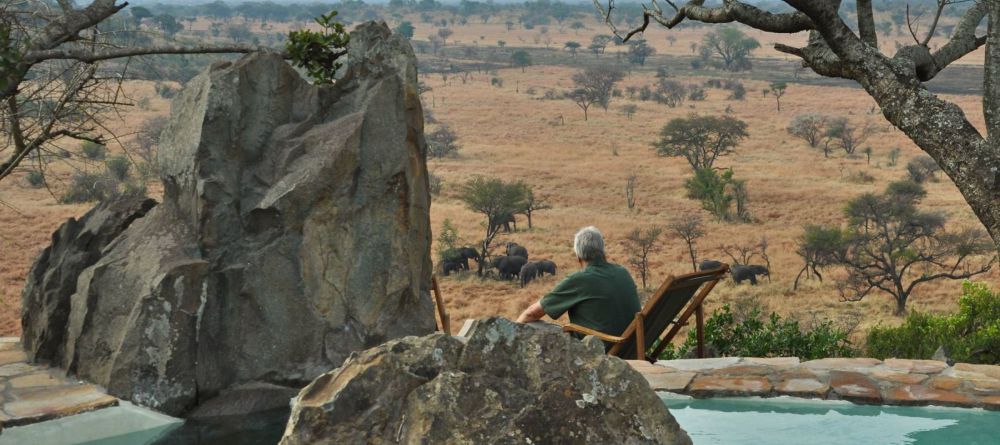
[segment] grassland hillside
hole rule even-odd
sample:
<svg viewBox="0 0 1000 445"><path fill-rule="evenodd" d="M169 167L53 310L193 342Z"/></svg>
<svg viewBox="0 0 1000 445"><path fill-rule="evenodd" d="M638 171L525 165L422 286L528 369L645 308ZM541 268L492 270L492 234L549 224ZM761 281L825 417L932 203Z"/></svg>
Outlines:
<svg viewBox="0 0 1000 445"><path fill-rule="evenodd" d="M457 134L458 156L428 161L431 172L442 180L441 193L434 198L431 210L432 227L438 231L448 219L468 245L476 243L485 232L483 217L468 210L458 198L459 185L477 175L526 182L551 203L553 208L536 213L530 231L522 217L516 232L500 234L497 245L513 240L527 247L533 259L552 259L560 272L520 288L513 283L480 278L469 272L439 279L455 329L463 319L493 315L512 317L551 288L563 276L578 268L570 247L575 230L593 224L605 231L611 261L626 263L628 256L622 244L626 234L636 228L663 226L680 215L701 214L709 233L697 243L698 257L727 260L721 246L768 240L772 277L755 287L723 283L709 299L709 311L724 303L756 301L773 311L803 320L832 319L861 331L876 324L898 324L891 298L876 293L857 303L842 302L836 286L843 274L832 270L823 282L809 281L792 292L792 283L803 262L795 250L804 224L844 224L843 209L848 200L862 193L882 190L889 182L903 178L907 161L923 153L886 122L865 92L846 84L823 84L814 74L796 73L777 111L775 97L761 93L770 86L768 69L739 73L690 68L691 43L699 44L711 27L695 27L669 31L652 27L645 37L657 54L641 67L615 55L626 50L609 44L607 55L569 54L564 48L568 40L588 44L594 35L610 33L595 18L581 18L582 29L556 26L508 29L502 16L483 24L477 19L456 27L441 52L417 52L422 63L437 67L448 64L465 68L443 74L432 68L421 73L421 81L430 89L422 95L430 132L445 123ZM47 188L30 188L24 176L0 183L0 335L19 334L20 292L29 266L59 224L88 210L89 204L60 205L55 198L65 190L75 169L100 170L102 162L50 165ZM728 115L747 122L750 137L716 166L731 167L748 184L752 223L718 223L685 194L682 183L692 172L683 159L659 157L652 147L662 126L672 118L693 115ZM702 85L709 79L741 79L748 92L745 100L730 100L728 91L708 87L705 101L687 101L676 109L624 95L613 98L607 111L592 106L588 121L572 101L552 97L572 88L572 77L583 65L612 64L629 70L618 89L655 84L655 68L665 66L677 82ZM869 123L882 130L864 144L872 149L871 158L834 151L828 158L785 130L793 117L806 112L842 116L859 125ZM121 143L109 146L113 152L127 151L137 144L134 134L154 118L169 114L169 101L156 92L156 82L137 80L124 83L124 91L138 104L113 121ZM923 206L950 215L949 227L979 225L954 185L945 178L928 184ZM651 257L652 287L671 274L687 273L692 268L683 241L667 233ZM911 310L942 312L956 308L961 282L939 281L917 288L908 305ZM754 55L755 67L781 67L780 78L790 77L795 64L770 48L772 43L803 44L806 35L779 36L746 31L763 45ZM266 43L307 22L249 22L249 26ZM962 107L975 125L983 127L980 95L946 95ZM227 35L212 36L213 19L201 17L188 23L182 37L224 40ZM389 19L392 25L408 19L416 25L415 42L419 47L439 28L412 14ZM520 47L531 50L536 62L522 69L509 66L510 54ZM636 208L626 206L625 183L630 175L636 176ZM982 65L982 50L960 61L972 68ZM886 50L907 37L896 33L880 41ZM1000 274L995 271L978 279L998 283ZM898 147L899 161L890 166L889 152ZM631 118L621 111L629 103L638 108ZM151 181L149 191L156 196L160 186ZM242 25L242 19L233 19L224 26Z"/></svg>

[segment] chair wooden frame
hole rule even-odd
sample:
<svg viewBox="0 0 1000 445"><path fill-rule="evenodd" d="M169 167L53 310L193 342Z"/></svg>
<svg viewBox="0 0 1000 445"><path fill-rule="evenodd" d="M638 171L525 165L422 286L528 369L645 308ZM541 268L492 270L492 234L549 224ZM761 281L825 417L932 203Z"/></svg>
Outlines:
<svg viewBox="0 0 1000 445"><path fill-rule="evenodd" d="M690 318L693 314L696 320L697 354L700 359L705 355L703 327L704 321L703 301L718 282L724 279L730 268L724 263L720 268L677 276L669 276L651 297L641 311L636 313L634 319L619 336L613 335L570 323L563 327L563 332L574 332L585 335L592 335L602 340L613 344L608 353L622 358L653 361L675 337L683 326L687 325ZM674 290L695 287L692 297L679 308L679 316L668 323L669 331L665 326L658 332L647 331L647 319L658 311L662 310L661 306ZM636 357L622 357L623 351L634 337ZM651 355L646 355L649 346L646 339L658 339L659 343Z"/></svg>
<svg viewBox="0 0 1000 445"><path fill-rule="evenodd" d="M451 334L450 327L450 320L446 312L443 297L440 290L436 276L432 275L432 289L437 313L439 320L439 324L438 326L439 330L447 334Z"/></svg>

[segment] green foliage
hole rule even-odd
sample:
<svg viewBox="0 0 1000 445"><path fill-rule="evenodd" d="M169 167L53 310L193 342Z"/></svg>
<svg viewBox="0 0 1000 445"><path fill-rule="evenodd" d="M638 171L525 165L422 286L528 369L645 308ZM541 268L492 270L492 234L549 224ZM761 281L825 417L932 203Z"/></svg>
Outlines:
<svg viewBox="0 0 1000 445"><path fill-rule="evenodd" d="M457 255L453 254L459 246L460 240L458 230L453 225L450 219L445 219L442 224L441 230L437 237L437 252L441 260L453 258Z"/></svg>
<svg viewBox="0 0 1000 445"><path fill-rule="evenodd" d="M109 175L114 179L118 181L125 181L129 178L131 163L125 156L114 156L105 161L106 168Z"/></svg>
<svg viewBox="0 0 1000 445"><path fill-rule="evenodd" d="M991 291L986 283L965 282L957 313L946 315L937 315L912 312L900 327L874 327L869 331L866 352L868 356L882 359L887 358L930 359L939 346L944 346L956 362L1000 365L1000 292Z"/></svg>
<svg viewBox="0 0 1000 445"><path fill-rule="evenodd" d="M660 156L673 156L684 157L694 170L705 169L711 169L715 161L720 157L731 153L740 142L749 136L746 122L729 116L701 116L693 114L688 116L672 119L660 130L660 140L653 144Z"/></svg>
<svg viewBox="0 0 1000 445"><path fill-rule="evenodd" d="M532 65L532 61L531 57L529 53L523 50L518 50L513 52L511 56L511 62L514 67L518 67L522 68L522 73L525 69L525 67Z"/></svg>
<svg viewBox="0 0 1000 445"><path fill-rule="evenodd" d="M26 176L26 180L31 188L37 188L42 187L45 183L45 178L43 173L37 170L33 170L28 172Z"/></svg>
<svg viewBox="0 0 1000 445"><path fill-rule="evenodd" d="M105 158L107 151L106 146L89 141L85 141L82 143L81 150L82 154L88 159L93 160L100 160Z"/></svg>
<svg viewBox="0 0 1000 445"><path fill-rule="evenodd" d="M635 40L629 42L629 46L627 56L629 63L644 66L645 60L656 52L654 48L648 45L645 40Z"/></svg>
<svg viewBox="0 0 1000 445"><path fill-rule="evenodd" d="M409 21L403 21L395 28L395 32L403 36L408 40L412 39L415 31L413 24Z"/></svg>
<svg viewBox="0 0 1000 445"><path fill-rule="evenodd" d="M695 171L695 175L684 182L688 198L700 201L704 209L714 215L721 221L734 221L745 222L751 220L747 206L747 191L745 181L737 180L733 177L734 173L732 169L725 170L721 174L716 170L708 168L703 168Z"/></svg>
<svg viewBox="0 0 1000 445"><path fill-rule="evenodd" d="M59 199L61 203L69 204L96 201L103 201L115 195L116 191L116 185L114 180L109 176L105 174L83 172L79 172L73 176L70 186L64 194Z"/></svg>
<svg viewBox="0 0 1000 445"><path fill-rule="evenodd" d="M798 357L803 360L810 360L828 357L852 357L856 352L849 341L849 332L835 325L829 320L815 322L808 326L803 326L795 319L784 319L774 312L765 318L759 306L753 304L746 314L734 313L728 304L714 312L706 321L704 335L706 346L720 356L749 357ZM659 358L664 359L671 359L683 357L696 349L697 342L696 331L692 329L682 345L676 350L670 345Z"/></svg>
<svg viewBox="0 0 1000 445"><path fill-rule="evenodd" d="M702 49L704 54L716 53L722 60L722 67L727 70L736 71L747 70L751 68L749 58L753 51L761 46L759 42L738 29L731 27L723 27L706 34L703 40Z"/></svg>
<svg viewBox="0 0 1000 445"><path fill-rule="evenodd" d="M342 24L335 21L338 11L332 11L315 19L322 29L318 32L307 29L293 31L289 33L286 49L294 65L305 69L310 77L318 84L330 84L334 82L337 70L342 66L337 60L346 53L345 49L350 39Z"/></svg>

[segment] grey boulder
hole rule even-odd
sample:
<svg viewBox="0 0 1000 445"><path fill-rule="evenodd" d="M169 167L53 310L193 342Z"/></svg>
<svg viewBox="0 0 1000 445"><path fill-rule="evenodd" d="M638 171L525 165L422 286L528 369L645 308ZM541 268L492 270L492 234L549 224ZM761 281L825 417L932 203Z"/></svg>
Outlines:
<svg viewBox="0 0 1000 445"><path fill-rule="evenodd" d="M117 236L95 263L81 272L75 284L62 347L29 351L33 358L62 364L72 374L106 387L110 394L174 415L181 415L228 389L256 383L300 387L339 364L353 351L363 350L394 338L431 333L435 326L430 289L431 274L429 204L421 106L417 92L416 61L409 44L382 24L368 23L352 31L345 76L333 86L310 85L277 54L259 53L215 65L192 80L174 101L171 119L162 137L159 155L164 201ZM26 315L25 332L62 328L58 320Z"/></svg>
<svg viewBox="0 0 1000 445"><path fill-rule="evenodd" d="M376 444L522 444L526 443L553 444L602 443L627 444L691 444L690 440L643 377L623 360L606 356L600 342L583 343L557 331L538 329L493 317L477 323L466 340L439 333L396 340L351 356L341 367L317 378L293 400L292 414L280 445L361 443Z"/></svg>

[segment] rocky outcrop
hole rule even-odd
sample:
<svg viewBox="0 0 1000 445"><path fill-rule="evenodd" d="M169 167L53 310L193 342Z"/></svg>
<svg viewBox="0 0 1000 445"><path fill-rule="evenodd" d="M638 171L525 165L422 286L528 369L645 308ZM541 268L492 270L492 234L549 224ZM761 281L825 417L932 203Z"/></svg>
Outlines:
<svg viewBox="0 0 1000 445"><path fill-rule="evenodd" d="M481 321L465 341L442 333L396 340L351 356L341 367L323 375L302 390L293 402L292 414L281 445L361 443L451 444L598 443L631 444L691 444L690 440L640 374L622 360L606 356L600 342L581 343L557 331L540 330L499 318Z"/></svg>
<svg viewBox="0 0 1000 445"><path fill-rule="evenodd" d="M51 361L53 366L61 366L66 332L65 327L70 315L70 297L75 291L77 278L83 270L97 262L107 246L137 219L142 217L157 204L155 200L143 198L124 198L102 203L89 211L79 219L70 219L53 233L51 243L36 260L28 275L22 297L22 339L29 361Z"/></svg>
<svg viewBox="0 0 1000 445"><path fill-rule="evenodd" d="M395 338L434 331L433 308L429 293L431 275L429 209L425 152L414 56L406 40L391 34L384 24L369 23L351 33L346 75L332 87L311 86L276 54L252 54L235 62L218 63L191 81L173 103L172 117L162 137L158 159L164 188L163 203L127 228L76 281L62 348L32 351L35 359L61 363L70 372L108 388L109 393L172 414L182 414L231 387L257 382L301 387L321 373L340 365L352 351L362 350ZM24 332L62 327L55 320L28 316Z"/></svg>

